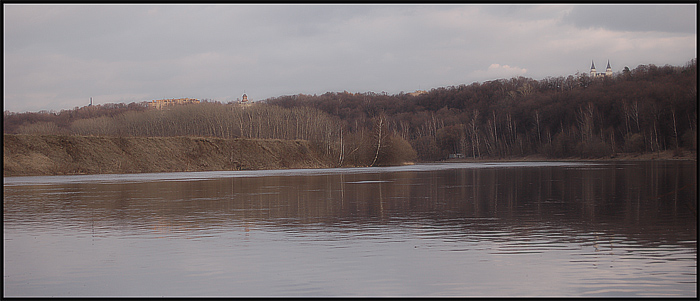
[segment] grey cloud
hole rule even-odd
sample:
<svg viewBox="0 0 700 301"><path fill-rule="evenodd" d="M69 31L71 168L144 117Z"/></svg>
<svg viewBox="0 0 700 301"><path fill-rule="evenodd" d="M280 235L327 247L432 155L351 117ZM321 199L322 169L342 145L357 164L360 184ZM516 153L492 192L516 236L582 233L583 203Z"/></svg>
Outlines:
<svg viewBox="0 0 700 301"><path fill-rule="evenodd" d="M631 31L635 32L656 31L674 33L696 33L697 23L697 4L656 4L642 5L636 4L634 5L586 5L574 6L571 12L566 16L564 21L575 25L582 28L598 27L618 31Z"/></svg>
<svg viewBox="0 0 700 301"><path fill-rule="evenodd" d="M66 54L87 59L103 59L111 61L160 59L166 57L176 57L227 44L221 41L244 40L245 36L226 36L236 32L236 10L222 10L212 6L194 6L90 5L60 6L48 5L46 6L7 6L7 15L13 16L13 20L5 22L14 24L12 30L6 31L7 52L20 51L27 53L36 53L49 52ZM53 16L47 20L41 21L43 16Z"/></svg>
<svg viewBox="0 0 700 301"><path fill-rule="evenodd" d="M695 54L694 34L655 32L608 32L601 36L579 28L588 28L587 20L577 21L581 6L557 5L286 5L6 5L5 17L5 103L10 111L71 108L94 96L96 103L146 100L169 97L209 98L224 101L234 100L245 91L254 100L289 94L337 91L395 93L489 80L510 73L531 77L568 75L588 68L591 60L611 59L613 66L620 64L683 64ZM611 9L607 4L582 8L603 12ZM564 26L558 21L570 10L570 16L563 21L579 26ZM695 17L677 16L688 20L678 22L695 24ZM612 48L597 47L612 42Z"/></svg>

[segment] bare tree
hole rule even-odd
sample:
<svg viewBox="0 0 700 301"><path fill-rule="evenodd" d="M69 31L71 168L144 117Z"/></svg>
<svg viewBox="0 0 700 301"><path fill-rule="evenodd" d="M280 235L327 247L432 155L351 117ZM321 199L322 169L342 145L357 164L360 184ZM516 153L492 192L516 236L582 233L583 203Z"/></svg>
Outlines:
<svg viewBox="0 0 700 301"><path fill-rule="evenodd" d="M377 160L379 153L380 150L382 146L383 135L384 119L385 119L383 115L378 116L377 132L376 137L377 141L377 145L376 150L373 161L370 165L370 166L374 166Z"/></svg>

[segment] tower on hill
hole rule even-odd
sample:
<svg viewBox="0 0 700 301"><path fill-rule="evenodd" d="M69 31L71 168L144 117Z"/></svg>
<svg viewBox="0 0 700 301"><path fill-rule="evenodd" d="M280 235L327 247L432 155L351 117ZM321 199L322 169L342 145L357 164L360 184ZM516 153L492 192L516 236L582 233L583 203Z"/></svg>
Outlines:
<svg viewBox="0 0 700 301"><path fill-rule="evenodd" d="M606 68L605 73L601 72L600 73L596 71L595 66L593 60L592 62L590 72L590 76L593 78L600 78L611 77L613 74L612 68L611 68L609 60L608 60Z"/></svg>

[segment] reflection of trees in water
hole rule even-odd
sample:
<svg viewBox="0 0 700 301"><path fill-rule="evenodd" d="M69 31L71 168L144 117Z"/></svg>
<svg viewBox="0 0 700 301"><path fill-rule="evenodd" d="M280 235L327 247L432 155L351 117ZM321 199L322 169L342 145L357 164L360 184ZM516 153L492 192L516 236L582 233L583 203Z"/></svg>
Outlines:
<svg viewBox="0 0 700 301"><path fill-rule="evenodd" d="M500 230L506 230L515 235L527 235L531 229L550 227L564 231L612 231L650 241L673 240L681 233L696 235L696 217L690 207L697 207L696 164L687 162L640 162L580 167L542 167L459 169L437 171L269 177L227 178L196 181L169 181L122 184L70 184L54 189L60 192L49 198L42 196L46 189L25 189L20 191L24 198L31 199L33 194L40 199L24 212L13 213L59 218L90 219L98 224L150 231L194 231L216 227L253 231L260 227L289 227L321 225L343 231L344 227L371 224L397 225L408 223L455 227L466 233Z"/></svg>

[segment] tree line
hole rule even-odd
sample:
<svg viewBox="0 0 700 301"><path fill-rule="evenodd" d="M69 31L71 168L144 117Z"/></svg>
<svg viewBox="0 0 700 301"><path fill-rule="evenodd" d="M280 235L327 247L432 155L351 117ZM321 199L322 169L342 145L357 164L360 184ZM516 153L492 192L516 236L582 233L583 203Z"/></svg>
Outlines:
<svg viewBox="0 0 700 301"><path fill-rule="evenodd" d="M570 75L566 77L550 77L540 80L522 77L432 89L427 93L415 96L408 94L389 95L372 93L353 94L347 92L318 95L293 95L268 99L266 103L288 108L302 106L316 108L344 120L350 125L380 116L387 116L388 131L410 142L422 160L439 160L458 153L468 157L488 157L499 158L540 154L552 158L602 158L623 152L640 153L670 150L697 150L697 67L694 59L681 67L641 65L631 71L628 67L611 77L595 79L585 74Z"/></svg>
<svg viewBox="0 0 700 301"><path fill-rule="evenodd" d="M552 158L597 158L611 156L621 152L645 153L672 149L680 152L684 150L697 151L697 67L694 59L681 67L641 65L631 71L628 67L612 77L597 79L581 74L537 80L521 77L433 89L421 95L405 94L329 92L321 95L289 95L271 98L249 105L208 101L197 104L174 106L164 110L149 109L146 103L112 104L89 106L56 112L4 113L4 133L124 136L201 136L226 138L302 139L312 141L327 158L338 166L364 166L391 165L413 160L435 161L457 154L467 157L503 158L539 154Z"/></svg>
<svg viewBox="0 0 700 301"><path fill-rule="evenodd" d="M141 104L89 106L60 112L16 113L4 112L5 133L20 134L105 136L124 137L169 137L182 136L215 137L226 139L242 138L263 139L307 140L312 142L319 154L324 155L327 162L340 166L367 166L390 165L415 160L416 154L407 142L391 135L383 124L385 117L376 119L376 124L369 123L354 131L348 131L342 120L315 108L305 107L286 108L262 103L243 105L236 103L205 102L198 104L177 105L161 110L148 108L146 103Z"/></svg>

